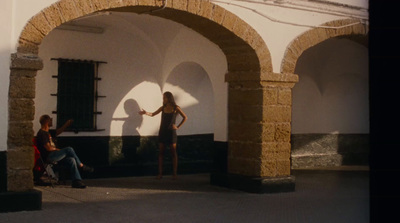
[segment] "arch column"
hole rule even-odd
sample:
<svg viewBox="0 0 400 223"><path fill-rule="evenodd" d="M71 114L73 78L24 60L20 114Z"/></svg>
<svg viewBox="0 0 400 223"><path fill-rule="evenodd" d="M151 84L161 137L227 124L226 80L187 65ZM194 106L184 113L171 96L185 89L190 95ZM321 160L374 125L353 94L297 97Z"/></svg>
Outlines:
<svg viewBox="0 0 400 223"><path fill-rule="evenodd" d="M34 118L35 78L37 71L42 69L43 65L42 61L37 55L31 54L26 54L16 53L11 55L9 99L8 103L9 111L8 139L7 144L8 148L6 156L7 162L7 193L0 193L0 212L5 211L34 210L41 210L42 196L41 192L33 189L33 175L32 171L34 164L34 150L32 144L32 139L34 134L32 122Z"/></svg>
<svg viewBox="0 0 400 223"><path fill-rule="evenodd" d="M228 173L216 173L211 175L211 181L213 184L256 193L286 192L295 190L295 177L290 175L290 150L292 89L295 84L298 80L298 76L293 74L282 74L270 73L260 74L256 72L231 72L226 75L226 80L229 84L228 96L229 106L228 118L229 122L228 147Z"/></svg>

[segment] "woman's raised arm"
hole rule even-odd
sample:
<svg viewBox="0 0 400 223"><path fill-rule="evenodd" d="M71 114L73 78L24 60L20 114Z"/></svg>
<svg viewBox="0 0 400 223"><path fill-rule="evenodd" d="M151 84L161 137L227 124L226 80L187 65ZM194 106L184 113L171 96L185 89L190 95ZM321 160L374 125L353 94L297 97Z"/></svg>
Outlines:
<svg viewBox="0 0 400 223"><path fill-rule="evenodd" d="M162 111L163 107L161 106L159 109L154 112L150 113L152 112L148 112L143 109L137 113L141 114L139 115L147 115L151 117L152 117L158 114Z"/></svg>

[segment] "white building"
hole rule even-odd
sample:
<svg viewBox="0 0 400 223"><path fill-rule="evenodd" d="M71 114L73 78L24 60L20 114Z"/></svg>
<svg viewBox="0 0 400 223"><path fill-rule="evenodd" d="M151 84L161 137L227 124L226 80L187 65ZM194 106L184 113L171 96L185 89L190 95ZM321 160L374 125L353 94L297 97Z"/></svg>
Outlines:
<svg viewBox="0 0 400 223"><path fill-rule="evenodd" d="M143 155L122 162L136 162L147 154L151 157L155 150L146 153L158 132L159 118L142 117L136 114L141 108L152 112L162 104L162 92L171 91L189 119L178 133L181 137L183 161L196 161L196 154L201 153L201 161L212 162L215 146L229 151L237 141L255 141L246 136L239 140L232 129L239 128L229 117L235 116L237 110L244 111L238 119L244 126L248 119L241 116L253 116L251 105L244 105L239 109L236 103L231 102L236 96L228 90L234 71L261 74L267 73L265 81L271 81L269 74L284 82L289 79L281 78L288 74L292 75L290 83L295 83L291 93L289 120L283 121L289 125L290 148L289 169L318 166L367 165L369 124L368 51L368 0L209 0L168 0L3 0L0 16L2 23L0 66L2 88L0 92L0 126L0 155L5 158L0 160L2 178L3 191L23 191L33 186L28 183L16 187L12 180L27 173L16 171L2 160L14 159L10 151L21 147L12 143L14 121L11 113L21 113L11 106L14 89L24 85L28 91L34 87L33 105L34 115L26 115L23 122L35 133L40 127L38 120L41 114L50 114L56 122L59 111L58 77L60 59L99 61L97 73L99 79L97 83L97 101L94 127L89 131L82 130L63 133L60 140L70 144L75 142L100 148L79 148L79 144L73 147L92 165L117 165L119 161L130 156L124 149L124 140L137 146L133 153ZM33 82L15 84L10 76L10 66L20 58L29 60L30 55L34 60L42 60ZM230 166L227 172L252 176L246 172L236 171L234 166ZM258 56L243 53L249 45ZM195 155L190 151L191 143L205 145L195 148ZM275 176L287 175L287 170L278 169ZM264 101L275 97L264 92ZM232 44L244 40L248 46ZM261 138L267 137L264 124ZM277 101L282 100L283 94L278 92ZM243 100L251 100L248 95L242 94ZM272 111L262 108L263 113ZM13 60L11 55L15 55L17 60ZM275 131L275 141L279 137ZM145 138L149 144L143 145Z"/></svg>

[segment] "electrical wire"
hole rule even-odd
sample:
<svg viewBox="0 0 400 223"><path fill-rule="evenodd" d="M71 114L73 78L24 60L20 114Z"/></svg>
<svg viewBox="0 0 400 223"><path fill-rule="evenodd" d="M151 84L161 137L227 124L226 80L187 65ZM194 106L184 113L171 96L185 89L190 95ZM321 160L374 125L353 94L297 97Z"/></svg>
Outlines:
<svg viewBox="0 0 400 223"><path fill-rule="evenodd" d="M253 8L234 3L232 3L232 1L228 2L215 0L210 0L210 2L212 2L224 4L231 5L246 9L251 11L273 22L296 26L312 28L336 29L340 29L360 24L364 24L363 20L366 20L358 17L359 21L350 24L339 26L331 26L313 25L309 25L291 22L285 21L283 21L267 15ZM265 2L256 2L248 0L235 0L241 2L254 3L263 4L272 6L276 6L278 5L272 4L268 4ZM355 19L355 17L353 17L345 15L335 14L335 15L353 19ZM284 7L287 8L299 10L304 10L303 8L299 8L286 6ZM326 12L315 10L305 10L308 11L326 14L328 13L324 13ZM281 7L281 5L278 6Z"/></svg>
<svg viewBox="0 0 400 223"><path fill-rule="evenodd" d="M278 0L264 0L263 2L252 0L231 0L233 1L250 3L254 4L258 4L271 6L275 7L286 8L305 11L327 14L339 16L344 16L354 18L368 19L368 16L357 16L347 13L348 14L334 10L326 9L321 9L317 7L303 5L298 3L293 3L295 2L286 0L281 0L281 2ZM293 6L287 6L289 5L295 5ZM268 2L271 1L271 3ZM226 3L228 2L223 2ZM312 8L314 9L309 9Z"/></svg>

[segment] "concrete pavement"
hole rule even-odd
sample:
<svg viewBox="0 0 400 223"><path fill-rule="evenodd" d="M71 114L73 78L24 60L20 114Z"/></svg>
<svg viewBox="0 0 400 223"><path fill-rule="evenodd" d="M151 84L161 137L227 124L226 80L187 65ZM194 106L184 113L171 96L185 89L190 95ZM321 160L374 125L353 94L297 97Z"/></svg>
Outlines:
<svg viewBox="0 0 400 223"><path fill-rule="evenodd" d="M57 222L94 222L98 223L107 222L209 222L240 222L303 223L347 223L364 223L369 222L369 171L328 171L324 170L308 171L292 171L296 179L296 192L269 194L252 194L213 186L209 184L209 174L187 175L181 175L178 180L172 180L170 176L165 176L162 180L158 180L153 177L140 177L93 179L83 181L89 186L85 189L74 189L69 186L58 185L53 188L45 186L35 188L42 191L43 203L41 211L31 211L8 213L0 213L0 223L32 222L36 223Z"/></svg>

